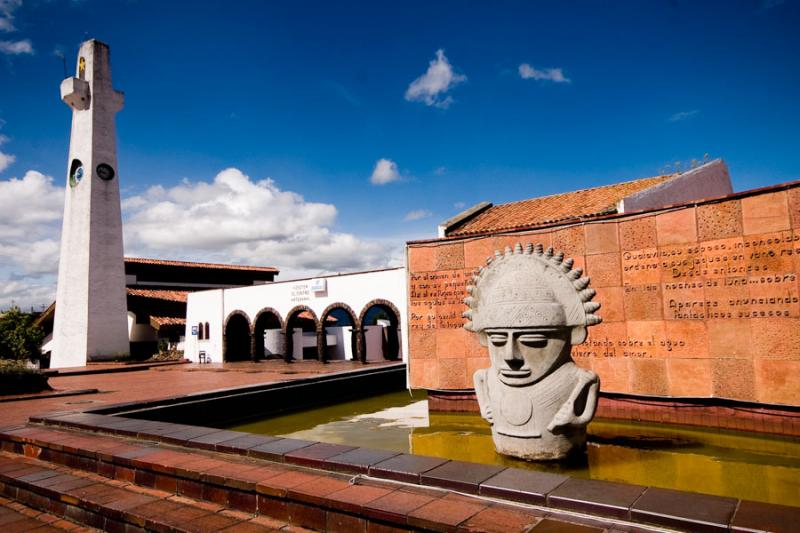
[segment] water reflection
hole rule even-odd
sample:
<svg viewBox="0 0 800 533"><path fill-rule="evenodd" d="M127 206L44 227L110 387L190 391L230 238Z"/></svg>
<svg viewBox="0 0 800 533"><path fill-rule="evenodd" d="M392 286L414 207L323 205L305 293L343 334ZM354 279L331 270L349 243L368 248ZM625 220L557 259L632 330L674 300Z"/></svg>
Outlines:
<svg viewBox="0 0 800 533"><path fill-rule="evenodd" d="M640 484L800 506L800 444L798 440L727 431L709 431L661 424L629 423L597 419L589 426L587 453L579 458L565 463L532 463L495 454L489 426L478 414L428 414L424 392L401 392L294 413L230 428L242 431L383 449L469 461L568 474L572 476Z"/></svg>

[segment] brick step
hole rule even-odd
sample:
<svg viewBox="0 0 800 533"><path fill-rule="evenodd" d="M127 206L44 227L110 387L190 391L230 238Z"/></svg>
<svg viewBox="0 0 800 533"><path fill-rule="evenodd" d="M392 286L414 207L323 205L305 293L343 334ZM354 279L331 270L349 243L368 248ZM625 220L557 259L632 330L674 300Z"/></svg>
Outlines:
<svg viewBox="0 0 800 533"><path fill-rule="evenodd" d="M571 478L564 475L371 449L246 433L189 425L91 413L62 413L31 418L32 422L56 428L86 431L115 436L122 436L177 446L184 450L213 450L220 456L262 459L274 464L294 464L331 472L338 472L409 483L422 487L434 487L516 502L537 507L548 515L559 516L577 513L595 516L600 523L618 520L642 527L654 526L693 531L753 531L794 532L800 519L800 508L749 501L728 497L679 491L592 479Z"/></svg>
<svg viewBox="0 0 800 533"><path fill-rule="evenodd" d="M35 515L55 518L50 525L40 520L37 524L30 521L15 522L12 531L59 531L70 530L124 532L150 531L171 532L223 531L271 532L288 525L280 522L226 509L222 506L183 497L164 491L142 488L133 484L107 479L99 475L51 464L47 462L2 452L0 456L0 491L7 497L17 501L16 505L23 504L47 514ZM66 517L76 523L58 520L58 516ZM83 529L74 523L90 526ZM0 521L3 515L0 507Z"/></svg>
<svg viewBox="0 0 800 533"><path fill-rule="evenodd" d="M417 487L391 482L360 478L298 466L198 450L187 450L160 443L34 426L27 426L0 432L0 442L8 463L15 453L26 461L39 461L35 468L54 470L59 464L68 469L67 475L97 483L102 479L122 490L154 490L164 499L178 505L176 498L187 498L194 502L216 505L218 509L267 517L280 522L321 531L367 532L420 530L427 531L528 531L532 528L571 527L562 516L530 508L521 508L452 493L446 490ZM118 504L93 505L90 501L84 523L98 524L100 518L121 521ZM612 525L590 520L596 527L586 527L585 533L600 533ZM135 526L142 527L142 518L130 518ZM39 490L18 487L22 495ZM109 517L99 511L107 506L113 511ZM5 480L9 473L0 470L0 480ZM81 488L86 481L71 481ZM581 522L580 518L569 517L570 521ZM67 490L76 490L68 481ZM151 528L155 525L145 521L146 527Z"/></svg>
<svg viewBox="0 0 800 533"><path fill-rule="evenodd" d="M88 533L97 531L96 529L83 526L48 513L25 505L17 501L0 496L0 525L4 530L13 532L34 531L38 533L62 533L66 531L76 533Z"/></svg>

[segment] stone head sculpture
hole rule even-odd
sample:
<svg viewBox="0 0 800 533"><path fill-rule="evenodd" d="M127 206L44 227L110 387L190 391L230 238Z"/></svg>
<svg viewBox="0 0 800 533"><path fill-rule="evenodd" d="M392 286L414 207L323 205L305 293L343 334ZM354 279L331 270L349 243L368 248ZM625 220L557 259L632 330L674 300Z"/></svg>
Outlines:
<svg viewBox="0 0 800 533"><path fill-rule="evenodd" d="M517 244L514 249L507 247L504 253L497 251L473 277L473 284L466 287L469 295L464 301L470 308L463 314L468 320L464 327L478 334L483 345L488 347L492 365L490 369L477 371L474 380L482 416L490 422L496 448L499 453L529 459L558 459L585 445L585 427L594 415L599 384L598 375L575 366L570 354L571 346L585 342L588 327L602 321L595 313L601 304L591 301L596 292L589 288L589 279L562 254L540 246Z"/></svg>

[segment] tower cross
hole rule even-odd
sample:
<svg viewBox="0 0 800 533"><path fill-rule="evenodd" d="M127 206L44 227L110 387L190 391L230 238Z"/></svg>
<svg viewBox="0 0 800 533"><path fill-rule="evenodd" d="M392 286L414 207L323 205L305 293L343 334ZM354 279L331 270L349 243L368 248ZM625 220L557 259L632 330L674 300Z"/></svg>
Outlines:
<svg viewBox="0 0 800 533"><path fill-rule="evenodd" d="M61 99L73 110L60 256L51 367L84 366L88 361L109 359L129 355L128 322L125 282L119 184L117 166L115 116L124 104L124 95L112 87L109 46L96 40L83 42L79 51L75 76L67 78L61 82Z"/></svg>

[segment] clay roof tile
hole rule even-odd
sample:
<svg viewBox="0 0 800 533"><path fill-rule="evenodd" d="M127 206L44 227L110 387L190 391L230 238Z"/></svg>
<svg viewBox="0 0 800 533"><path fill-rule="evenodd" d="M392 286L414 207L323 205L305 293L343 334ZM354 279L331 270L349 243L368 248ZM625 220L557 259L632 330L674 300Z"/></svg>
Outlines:
<svg viewBox="0 0 800 533"><path fill-rule="evenodd" d="M610 185L558 194L492 206L447 232L447 236L460 236L488 232L519 229L560 222L581 219L613 213L617 212L617 203L628 196L673 178L675 175L662 175Z"/></svg>
<svg viewBox="0 0 800 533"><path fill-rule="evenodd" d="M126 291L129 296L136 296L145 298L178 302L187 302L188 291L164 290L141 289L131 288L127 288Z"/></svg>
<svg viewBox="0 0 800 533"><path fill-rule="evenodd" d="M164 317L150 316L150 322L153 327L157 329L168 326L185 326L186 322L185 318L175 317Z"/></svg>

